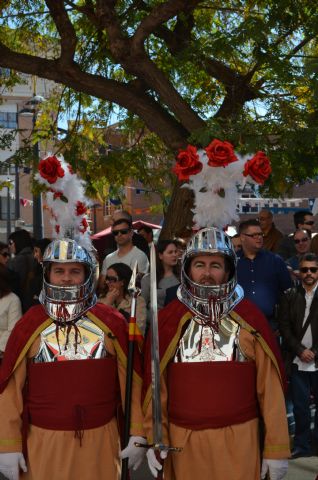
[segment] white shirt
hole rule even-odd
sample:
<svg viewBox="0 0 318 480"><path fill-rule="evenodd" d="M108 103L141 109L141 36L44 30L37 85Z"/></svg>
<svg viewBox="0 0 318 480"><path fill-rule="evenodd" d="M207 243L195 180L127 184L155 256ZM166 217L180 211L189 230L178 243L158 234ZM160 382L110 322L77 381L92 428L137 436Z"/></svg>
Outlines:
<svg viewBox="0 0 318 480"><path fill-rule="evenodd" d="M12 330L16 323L22 316L21 304L20 300L17 295L11 292L0 299L0 350L2 353L5 349L7 341L10 335Z"/></svg>
<svg viewBox="0 0 318 480"><path fill-rule="evenodd" d="M136 260L138 265L138 272L143 274L148 273L149 269L149 262L146 254L135 246L125 255L123 256L118 256L118 250L107 255L103 262L102 267L101 274L105 276L107 270L112 264L117 263L123 263L127 265L132 269L134 268Z"/></svg>
<svg viewBox="0 0 318 480"><path fill-rule="evenodd" d="M303 324L304 325L309 314L311 306L318 284L318 282L311 291L306 291L305 295L306 305L304 317ZM297 364L300 371L304 371L313 372L317 370L315 366L315 362L314 360L308 363L302 361L297 355L292 363ZM305 333L302 339L302 343L307 349L311 349L313 341L312 334L311 325L309 324Z"/></svg>

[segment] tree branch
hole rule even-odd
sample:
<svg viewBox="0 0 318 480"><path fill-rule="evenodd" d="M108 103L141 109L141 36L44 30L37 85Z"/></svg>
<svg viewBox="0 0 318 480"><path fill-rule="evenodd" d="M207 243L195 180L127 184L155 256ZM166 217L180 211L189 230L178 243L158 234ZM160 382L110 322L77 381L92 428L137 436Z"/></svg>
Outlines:
<svg viewBox="0 0 318 480"><path fill-rule="evenodd" d="M150 96L138 90L132 85L122 84L113 80L108 79L81 71L80 67L74 63L66 67L59 59L55 60L51 60L15 52L11 50L0 42L0 66L13 69L29 74L34 75L63 84L77 91L105 100L115 103L130 111L143 119L149 129L157 134L163 140L167 147L175 151L185 146L187 137L189 133L181 124L158 103Z"/></svg>
<svg viewBox="0 0 318 480"><path fill-rule="evenodd" d="M59 33L61 40L61 60L65 65L73 61L74 56L77 43L77 37L73 26L71 22L65 9L64 2L61 0L45 0L48 7L53 20Z"/></svg>

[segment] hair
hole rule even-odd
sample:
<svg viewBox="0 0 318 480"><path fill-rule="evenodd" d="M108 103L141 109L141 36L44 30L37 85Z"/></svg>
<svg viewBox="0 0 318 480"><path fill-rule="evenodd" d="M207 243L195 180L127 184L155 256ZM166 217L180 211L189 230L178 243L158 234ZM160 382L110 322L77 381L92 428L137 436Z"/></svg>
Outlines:
<svg viewBox="0 0 318 480"><path fill-rule="evenodd" d="M164 268L162 262L159 257L159 254L165 253L164 252L170 244L171 244L175 245L177 249L178 248L178 244L175 240L171 239L164 239L166 240L161 240L157 243L156 250L156 260L157 282L158 282L163 278L164 274ZM173 267L173 273L178 279L180 273L179 269L179 265L178 264Z"/></svg>
<svg viewBox="0 0 318 480"><path fill-rule="evenodd" d="M271 210L267 208L262 208L259 213L264 212L268 213L270 218L273 218L273 214Z"/></svg>
<svg viewBox="0 0 318 480"><path fill-rule="evenodd" d="M294 233L293 234L293 238L294 238L296 233L301 232L305 234L309 239L310 237L307 231L308 230L302 229L296 229Z"/></svg>
<svg viewBox="0 0 318 480"><path fill-rule="evenodd" d="M300 255L299 261L299 265L304 262L314 262L318 264L318 256L314 253L309 252L305 254L301 256Z"/></svg>
<svg viewBox="0 0 318 480"><path fill-rule="evenodd" d="M231 237L231 239L235 238L239 238L240 237L239 233L237 233Z"/></svg>
<svg viewBox="0 0 318 480"><path fill-rule="evenodd" d="M39 248L43 257L44 252L46 248L51 242L52 240L48 238L42 238L44 239L35 240L33 244L33 248L37 247L38 248Z"/></svg>
<svg viewBox="0 0 318 480"><path fill-rule="evenodd" d="M9 272L7 268L4 265L0 264L0 298L2 298L9 294L12 290L11 291Z"/></svg>
<svg viewBox="0 0 318 480"><path fill-rule="evenodd" d="M33 248L33 241L30 234L27 230L22 229L11 233L8 238L8 239L13 241L15 245L16 253L17 254L23 249L27 247Z"/></svg>
<svg viewBox="0 0 318 480"><path fill-rule="evenodd" d="M251 227L257 226L255 227L260 227L260 224L258 220L256 219L251 219L244 221L239 224L239 231L238 233L240 234L244 232L250 227L253 226Z"/></svg>
<svg viewBox="0 0 318 480"><path fill-rule="evenodd" d="M138 233L142 230L144 230L146 233L154 235L153 234L153 230L150 226L144 225L143 225L138 229Z"/></svg>
<svg viewBox="0 0 318 480"><path fill-rule="evenodd" d="M120 218L122 219L119 219L113 223L112 227L116 226L120 224L125 223L129 226L130 230L132 227L132 222L129 220L125 218Z"/></svg>
<svg viewBox="0 0 318 480"><path fill-rule="evenodd" d="M317 255L318 255L318 234L316 234L311 241L310 250L313 253Z"/></svg>
<svg viewBox="0 0 318 480"><path fill-rule="evenodd" d="M120 217L118 218L128 220L131 224L132 222L132 215L126 210L121 210L119 209L114 211L111 217L113 221L114 214L115 215L117 216L119 213Z"/></svg>
<svg viewBox="0 0 318 480"><path fill-rule="evenodd" d="M8 249L8 245L5 243L0 241L0 251L5 250L3 249Z"/></svg>
<svg viewBox="0 0 318 480"><path fill-rule="evenodd" d="M187 242L184 238L179 237L175 237L173 240L174 243L176 244L177 248L184 249L186 248Z"/></svg>
<svg viewBox="0 0 318 480"><path fill-rule="evenodd" d="M119 279L119 280L123 281L123 291L125 298L128 294L128 287L131 277L132 273L132 269L127 265L123 263L118 263L111 264L107 269L107 270L112 269L115 271Z"/></svg>
<svg viewBox="0 0 318 480"><path fill-rule="evenodd" d="M311 211L307 210L301 210L296 212L295 212L293 216L296 229L298 229L299 224L303 224L304 222L305 216L309 215L313 217L313 213Z"/></svg>

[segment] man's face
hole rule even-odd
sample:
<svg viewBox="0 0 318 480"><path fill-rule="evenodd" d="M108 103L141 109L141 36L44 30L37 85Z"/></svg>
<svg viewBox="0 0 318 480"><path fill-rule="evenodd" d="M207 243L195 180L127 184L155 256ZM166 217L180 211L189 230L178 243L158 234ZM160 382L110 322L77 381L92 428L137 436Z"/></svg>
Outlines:
<svg viewBox="0 0 318 480"><path fill-rule="evenodd" d="M236 252L242 248L241 238L239 237L234 237L236 238L232 238L232 243L234 247L235 251Z"/></svg>
<svg viewBox="0 0 318 480"><path fill-rule="evenodd" d="M116 225L112 227L112 233L114 236L116 243L118 247L127 245L132 242L132 238L133 232L131 228L128 223L124 222L121 223Z"/></svg>
<svg viewBox="0 0 318 480"><path fill-rule="evenodd" d="M58 286L67 286L80 285L84 283L85 279L85 269L84 265L76 262L66 263L54 263L52 262L49 274L49 280L50 284Z"/></svg>
<svg viewBox="0 0 318 480"><path fill-rule="evenodd" d="M210 254L208 255L199 255L193 258L191 261L189 269L189 277L196 283L203 285L220 285L228 281L229 273L225 271L225 267L224 256L217 254Z"/></svg>
<svg viewBox="0 0 318 480"><path fill-rule="evenodd" d="M310 248L310 240L308 235L306 231L305 230L301 230L294 233L294 242L296 250L298 254L303 254L309 252Z"/></svg>
<svg viewBox="0 0 318 480"><path fill-rule="evenodd" d="M258 252L262 247L263 245L263 234L261 228L257 226L249 226L246 230L240 234L241 241L242 243L242 248L247 250L248 251Z"/></svg>
<svg viewBox="0 0 318 480"><path fill-rule="evenodd" d="M317 262L313 261L304 261L300 263L299 272L299 276L304 286L311 287L315 285L318 280L318 266Z"/></svg>
<svg viewBox="0 0 318 480"><path fill-rule="evenodd" d="M262 211L259 213L259 217L258 217L261 229L263 232L267 232L271 227L273 222L272 217L272 215L267 211Z"/></svg>
<svg viewBox="0 0 318 480"><path fill-rule="evenodd" d="M303 229L307 230L311 232L313 230L314 224L314 220L312 215L305 215L304 218L304 223L298 225L298 229Z"/></svg>

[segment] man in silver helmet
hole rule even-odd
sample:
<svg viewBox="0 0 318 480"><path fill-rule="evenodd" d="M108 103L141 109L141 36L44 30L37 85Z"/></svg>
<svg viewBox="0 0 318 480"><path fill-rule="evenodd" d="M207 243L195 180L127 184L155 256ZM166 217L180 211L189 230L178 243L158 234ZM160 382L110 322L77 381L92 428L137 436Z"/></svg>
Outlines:
<svg viewBox="0 0 318 480"><path fill-rule="evenodd" d="M0 380L0 472L11 480L25 479L40 480L48 478L66 480L101 478L116 480L120 479L119 440L117 416L120 406L124 404L127 357L127 326L123 317L115 310L108 306L96 303L95 287L97 276L97 265L94 257L74 240L60 239L49 244L43 256L44 281L40 299L41 304L30 309L17 324L10 337L4 357ZM134 447L134 441L144 443L140 399L140 368L136 366L132 391L131 428L131 438L129 454L133 455L130 466L138 466L144 454L143 449Z"/></svg>
<svg viewBox="0 0 318 480"><path fill-rule="evenodd" d="M196 233L189 242L182 260L181 284L178 291L178 298L159 312L159 346L163 444L182 449L181 452L163 450L160 455L164 462L164 480L191 480L195 478L221 480L264 479L268 472L272 480L282 480L286 474L290 450L283 389L284 375L276 342L262 313L250 302L244 299L244 294L236 279L236 255L229 236L217 228L207 228ZM146 431L149 443L152 444L151 369L151 353L150 342L146 342L143 399ZM147 453L149 467L155 477L162 467L150 448ZM259 440L259 422L264 422L264 435L261 448Z"/></svg>

